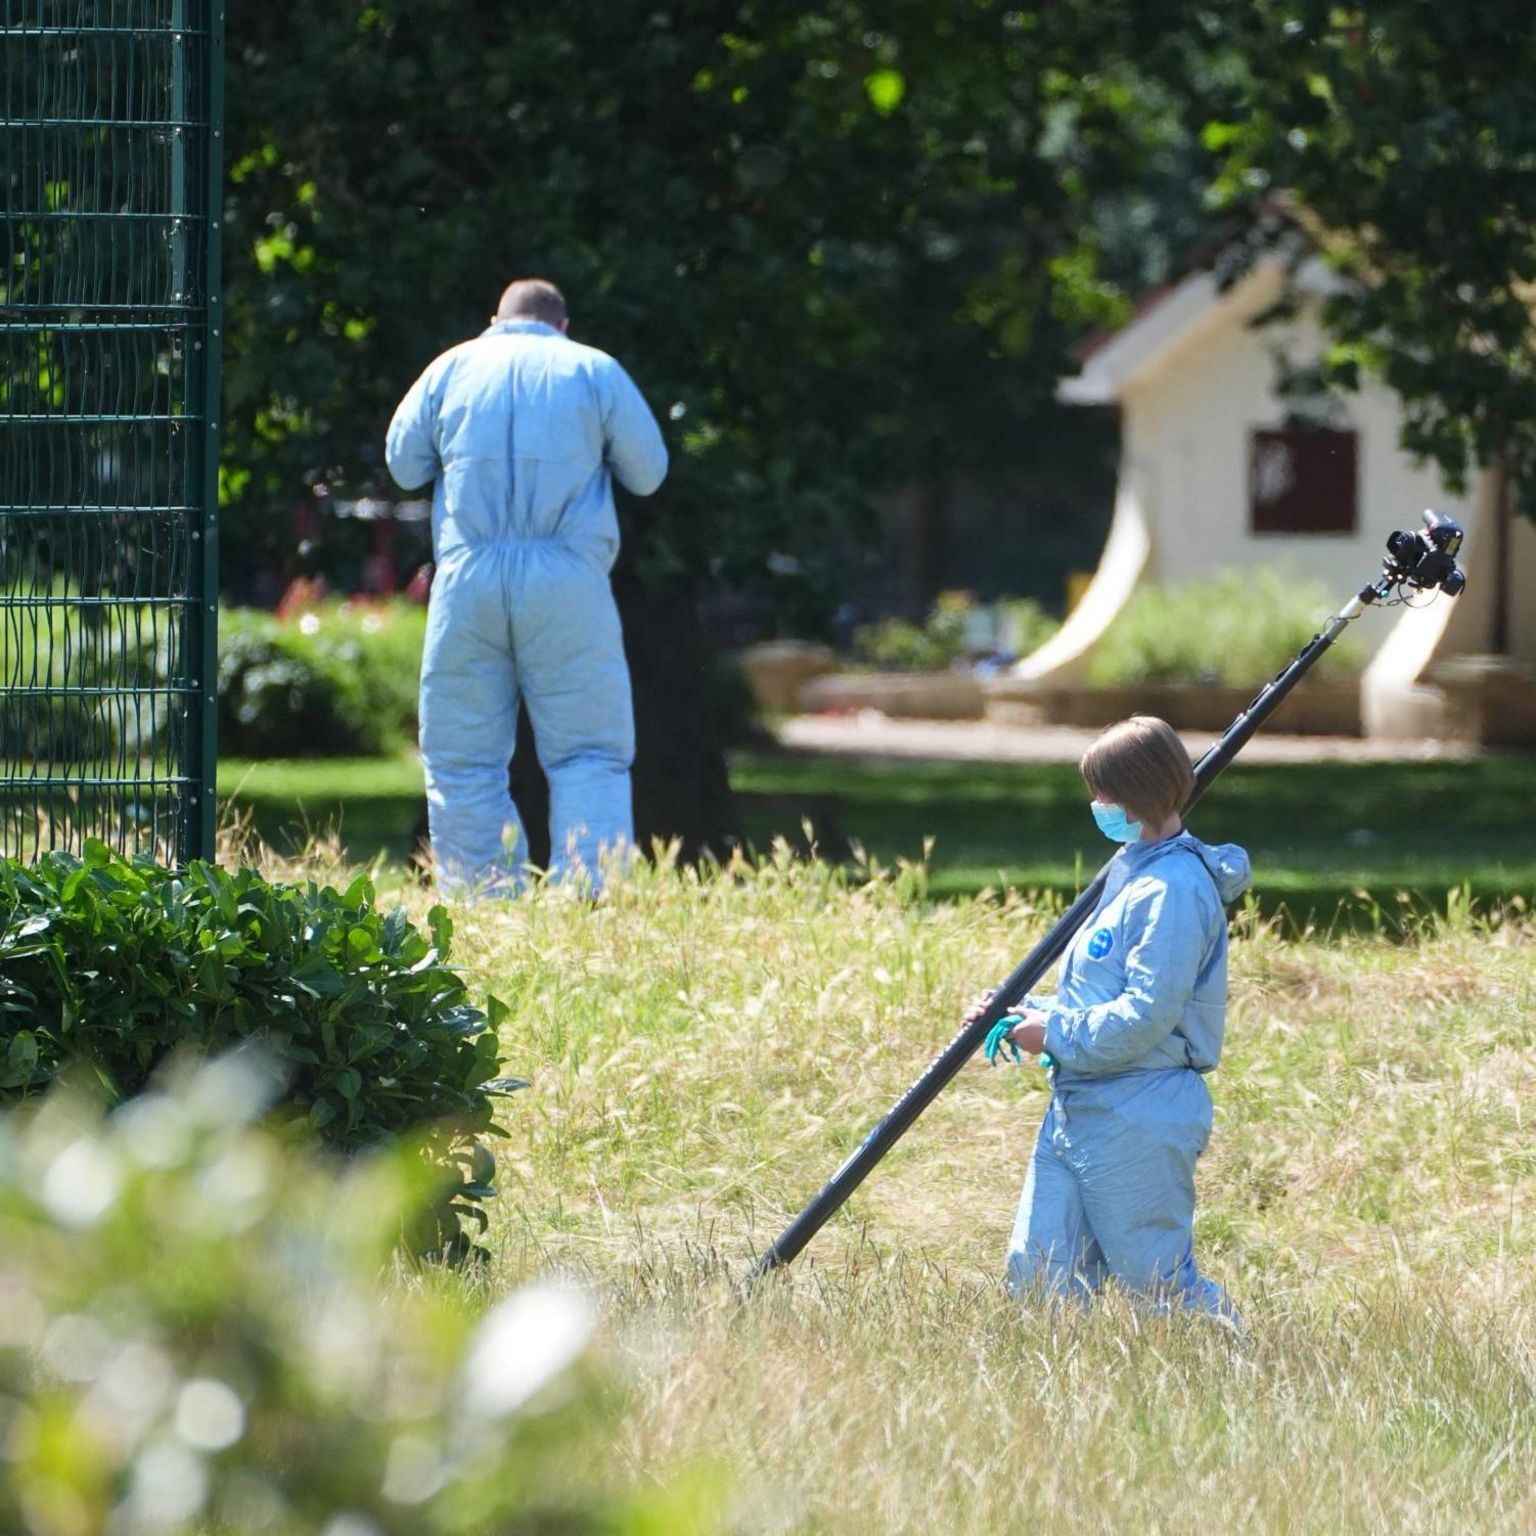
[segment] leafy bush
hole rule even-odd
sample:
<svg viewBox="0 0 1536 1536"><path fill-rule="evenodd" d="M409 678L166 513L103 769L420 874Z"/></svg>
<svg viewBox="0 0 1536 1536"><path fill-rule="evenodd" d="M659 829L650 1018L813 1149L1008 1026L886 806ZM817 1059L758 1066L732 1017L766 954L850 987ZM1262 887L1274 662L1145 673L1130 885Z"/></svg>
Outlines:
<svg viewBox="0 0 1536 1536"><path fill-rule="evenodd" d="M177 875L142 859L130 863L93 839L81 859L56 851L32 866L0 863L0 1103L38 1092L72 1067L88 1071L113 1104L144 1090L162 1064L181 1050L211 1055L257 1041L282 1078L279 1120L303 1122L327 1144L349 1153L411 1139L440 1178L436 1225L412 1235L421 1249L460 1255L467 1249L458 1218L486 1219L477 1202L493 1194L494 1161L477 1137L494 1131L491 1096L501 1089L496 1025L505 1010L493 997L484 1011L470 1003L464 981L448 963L453 927L441 906L429 913L430 939L418 933L403 910L379 911L371 883L361 876L346 890L272 883L246 867L233 873L199 862Z"/></svg>
<svg viewBox="0 0 1536 1536"><path fill-rule="evenodd" d="M926 671L948 669L965 653L964 621L966 605L945 595L941 597L922 626L900 618L886 618L872 625L861 626L854 631L853 642L856 656L862 661L881 670Z"/></svg>
<svg viewBox="0 0 1536 1536"><path fill-rule="evenodd" d="M0 1479L0 1529L15 1536L212 1536L458 1536L720 1530L723 1513L711 1483L696 1473L631 1492L607 1469L624 1399L589 1346L597 1315L586 1296L542 1281L515 1291L484 1315L463 1287L390 1280L389 1246L418 1198L416 1171L402 1158L372 1159L339 1177L247 1122L262 1085L221 1060L172 1091L145 1095L102 1123L63 1095L0 1125L0 1404L6 1432L6 1475Z"/></svg>
<svg viewBox="0 0 1536 1536"><path fill-rule="evenodd" d="M947 669L974 650L1004 650L1017 657L1038 648L1059 626L1034 599L1004 598L986 610L979 607L967 592L942 593L922 626L893 617L854 631L855 656L867 664L883 670L930 671ZM979 646L970 639L973 616L980 617L992 638Z"/></svg>
<svg viewBox="0 0 1536 1536"><path fill-rule="evenodd" d="M415 603L396 602L363 607L326 603L289 622L263 611L230 609L220 615L219 668L219 729L221 750L229 755L259 757L344 755L369 756L391 753L414 740L421 655L425 636L425 610Z"/></svg>
<svg viewBox="0 0 1536 1536"><path fill-rule="evenodd" d="M1318 585L1294 581L1274 571L1227 572L1201 581L1171 587L1147 586L1138 589L1106 632L1090 660L1087 677L1096 686L1114 687L1146 683L1202 683L1243 687L1260 685L1312 638L1332 611L1330 596ZM1347 640L1334 645L1317 664L1317 674L1338 676L1360 669L1360 648Z"/></svg>

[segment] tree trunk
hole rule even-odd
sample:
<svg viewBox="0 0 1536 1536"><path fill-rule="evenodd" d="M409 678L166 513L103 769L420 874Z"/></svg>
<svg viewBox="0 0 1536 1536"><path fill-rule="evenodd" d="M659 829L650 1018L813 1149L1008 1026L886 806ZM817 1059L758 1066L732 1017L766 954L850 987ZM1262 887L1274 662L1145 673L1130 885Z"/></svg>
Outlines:
<svg viewBox="0 0 1536 1536"><path fill-rule="evenodd" d="M1513 507L1512 487L1507 455L1501 452L1495 460L1492 505L1495 540L1495 553L1493 563L1495 586L1492 601L1490 650L1495 654L1506 655L1510 653L1510 580Z"/></svg>
<svg viewBox="0 0 1536 1536"><path fill-rule="evenodd" d="M946 567L949 487L944 479L936 474L922 485L915 502L909 573L908 603L912 618L919 620L926 616L943 587Z"/></svg>
<svg viewBox="0 0 1536 1536"><path fill-rule="evenodd" d="M622 559L614 574L614 590L621 617L634 691L636 754L633 775L635 830L638 845L648 852L654 839L680 839L684 858L692 861L707 853L723 859L739 836L737 810L728 780L718 718L713 709L712 658L698 622L692 588L681 582L642 584L629 561ZM547 867L550 855L548 786L536 758L531 727L523 709L511 771L512 792L527 833L530 860L538 867Z"/></svg>

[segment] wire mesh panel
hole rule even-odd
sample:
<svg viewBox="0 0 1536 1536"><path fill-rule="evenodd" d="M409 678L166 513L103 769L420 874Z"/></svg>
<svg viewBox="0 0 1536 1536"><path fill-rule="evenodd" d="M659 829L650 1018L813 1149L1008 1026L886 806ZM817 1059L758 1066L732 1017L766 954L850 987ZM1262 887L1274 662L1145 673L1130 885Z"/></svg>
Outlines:
<svg viewBox="0 0 1536 1536"><path fill-rule="evenodd" d="M212 852L219 296L219 199L223 21L221 0L0 0L0 192L4 212L0 277L0 856L27 857L96 836L125 851L178 861Z"/></svg>

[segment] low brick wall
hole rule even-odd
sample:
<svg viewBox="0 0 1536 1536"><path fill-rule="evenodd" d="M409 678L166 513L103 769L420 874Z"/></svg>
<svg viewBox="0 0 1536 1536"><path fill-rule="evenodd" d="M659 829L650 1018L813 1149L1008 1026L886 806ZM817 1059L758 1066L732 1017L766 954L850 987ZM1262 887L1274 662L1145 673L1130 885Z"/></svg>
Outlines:
<svg viewBox="0 0 1536 1536"><path fill-rule="evenodd" d="M1445 659L1430 668L1427 679L1444 697L1446 734L1450 739L1495 747L1528 749L1536 746L1536 669L1503 656L1469 655Z"/></svg>

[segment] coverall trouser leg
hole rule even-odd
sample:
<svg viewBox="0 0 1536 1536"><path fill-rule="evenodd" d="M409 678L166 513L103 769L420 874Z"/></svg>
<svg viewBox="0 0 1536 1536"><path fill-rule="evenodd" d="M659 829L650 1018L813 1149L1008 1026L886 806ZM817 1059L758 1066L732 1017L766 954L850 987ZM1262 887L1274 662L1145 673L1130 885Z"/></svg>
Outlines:
<svg viewBox="0 0 1536 1536"><path fill-rule="evenodd" d="M461 552L438 566L431 592L420 688L419 737L427 792L430 833L438 884L444 895L505 894L515 890L528 852L522 826L510 794L508 768L515 743L519 689L495 547Z"/></svg>
<svg viewBox="0 0 1536 1536"><path fill-rule="evenodd" d="M632 697L619 620L607 574L598 563L552 541L505 542L458 552L440 566L433 584L421 683L420 740L426 779L430 828L440 887L449 895L510 893L519 885L528 850L507 783L519 703L526 700L540 760L551 787L551 871L599 882L601 853L633 842L630 772L634 749Z"/></svg>
<svg viewBox="0 0 1536 1536"><path fill-rule="evenodd" d="M1071 1255L1066 1274L1081 1277L1078 1294L1112 1275L1126 1289L1158 1301L1232 1318L1237 1316L1221 1287L1198 1272L1193 1252L1194 1172L1211 1130L1211 1096L1200 1074L1177 1068L1075 1085L1055 1095L1042 1125L1010 1246L1008 1281L1017 1292L1034 1283L1064 1289L1056 1251Z"/></svg>
<svg viewBox="0 0 1536 1536"><path fill-rule="evenodd" d="M524 568L509 597L514 654L540 761L550 787L551 871L600 883L602 855L634 843L630 772L635 752L631 685L618 613L607 571L593 561L551 543L524 545Z"/></svg>
<svg viewBox="0 0 1536 1536"><path fill-rule="evenodd" d="M1052 1122L1055 1110L1054 1102L1048 1107L1032 1155L1009 1246L1006 1278L1009 1291L1018 1298L1035 1289L1086 1302L1102 1283L1105 1273L1104 1257L1090 1227L1075 1177L1054 1150Z"/></svg>

